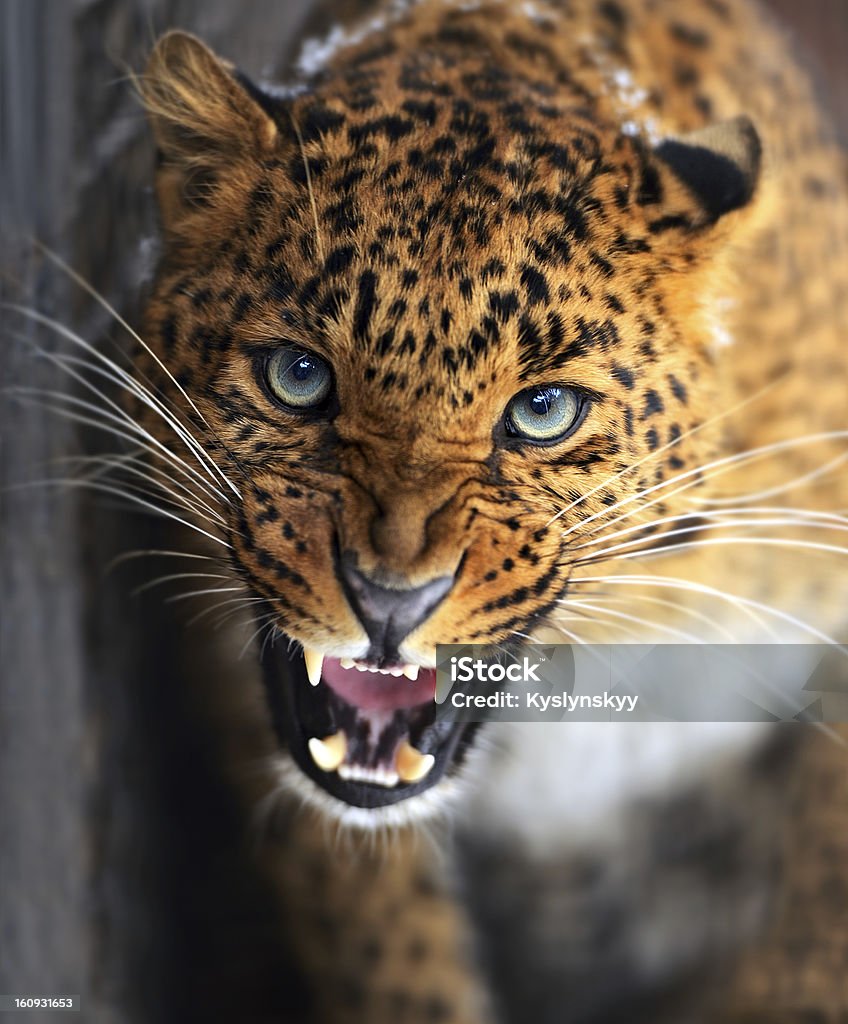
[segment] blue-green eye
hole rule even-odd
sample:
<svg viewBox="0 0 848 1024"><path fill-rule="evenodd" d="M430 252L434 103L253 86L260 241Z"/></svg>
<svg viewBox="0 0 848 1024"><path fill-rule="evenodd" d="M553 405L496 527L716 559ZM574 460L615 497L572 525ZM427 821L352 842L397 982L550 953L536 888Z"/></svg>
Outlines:
<svg viewBox="0 0 848 1024"><path fill-rule="evenodd" d="M332 375L328 365L319 357L307 351L291 347L285 347L277 351L268 361L266 371L267 384L274 396L282 402L297 409L311 409L322 405L329 397L332 387Z"/></svg>
<svg viewBox="0 0 848 1024"><path fill-rule="evenodd" d="M508 433L538 443L548 442L563 438L578 422L583 406L582 396L573 388L559 385L545 385L522 391L512 399L507 409L505 422Z"/></svg>

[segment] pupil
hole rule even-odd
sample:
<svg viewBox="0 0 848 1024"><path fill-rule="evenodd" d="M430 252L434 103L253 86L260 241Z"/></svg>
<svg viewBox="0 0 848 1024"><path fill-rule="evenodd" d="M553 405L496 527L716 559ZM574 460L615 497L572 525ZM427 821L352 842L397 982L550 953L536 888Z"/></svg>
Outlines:
<svg viewBox="0 0 848 1024"><path fill-rule="evenodd" d="M531 406L534 413L539 416L546 416L550 409L550 400L548 392L537 392L531 400Z"/></svg>
<svg viewBox="0 0 848 1024"><path fill-rule="evenodd" d="M313 371L313 364L310 358L304 356L294 364L291 371L296 380L302 382L308 379L311 375Z"/></svg>

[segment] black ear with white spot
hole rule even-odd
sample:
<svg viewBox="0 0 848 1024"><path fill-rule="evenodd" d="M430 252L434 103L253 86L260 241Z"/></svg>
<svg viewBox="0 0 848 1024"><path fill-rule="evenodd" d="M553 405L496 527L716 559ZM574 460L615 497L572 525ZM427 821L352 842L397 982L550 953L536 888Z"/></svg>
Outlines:
<svg viewBox="0 0 848 1024"><path fill-rule="evenodd" d="M714 223L727 213L745 207L755 194L760 173L762 149L758 133L749 118L739 116L675 138L666 139L654 148L654 153L686 188L701 208L700 227Z"/></svg>

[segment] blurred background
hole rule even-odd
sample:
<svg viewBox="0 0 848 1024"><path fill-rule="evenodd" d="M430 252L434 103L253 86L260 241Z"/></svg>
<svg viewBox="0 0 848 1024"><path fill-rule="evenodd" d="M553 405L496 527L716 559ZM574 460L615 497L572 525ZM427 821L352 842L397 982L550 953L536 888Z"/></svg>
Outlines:
<svg viewBox="0 0 848 1024"><path fill-rule="evenodd" d="M262 884L246 872L229 840L237 811L216 779L214 756L190 726L178 669L179 632L156 594L133 599L130 592L149 570L105 571L118 553L162 544L157 525L70 487L20 485L66 474L67 459L104 443L84 427L50 414L29 390L67 387L55 368L33 350L61 347L62 336L5 307L0 358L2 434L0 788L0 993L81 994L85 1021L297 1020L302 1007L296 982L279 971L285 958ZM290 44L311 12L307 0L0 0L3 267L0 282L4 301L51 315L97 345L127 347L129 339L108 312L31 245L33 237L57 252L131 321L135 323L153 252L152 147L129 74L140 69L156 35L172 26L192 30L255 78L271 78L287 66ZM848 5L845 0L770 0L796 39L843 134L848 139Z"/></svg>

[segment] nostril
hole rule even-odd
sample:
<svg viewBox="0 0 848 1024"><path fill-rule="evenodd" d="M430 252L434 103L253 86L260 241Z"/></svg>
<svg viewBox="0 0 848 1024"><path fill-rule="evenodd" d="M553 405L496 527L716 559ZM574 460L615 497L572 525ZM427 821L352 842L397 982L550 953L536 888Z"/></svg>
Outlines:
<svg viewBox="0 0 848 1024"><path fill-rule="evenodd" d="M357 559L354 553L345 553L340 560L342 581L348 598L366 630L373 645L379 652L381 657L392 657L404 638L427 619L452 588L455 576L447 575L435 578L420 586L412 588L389 588L376 583L356 568Z"/></svg>

